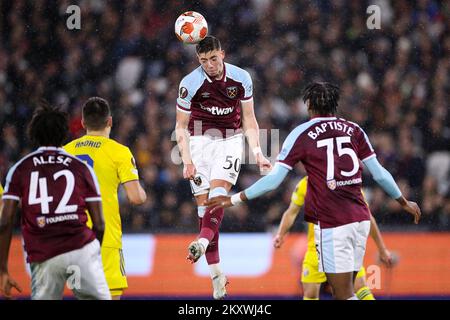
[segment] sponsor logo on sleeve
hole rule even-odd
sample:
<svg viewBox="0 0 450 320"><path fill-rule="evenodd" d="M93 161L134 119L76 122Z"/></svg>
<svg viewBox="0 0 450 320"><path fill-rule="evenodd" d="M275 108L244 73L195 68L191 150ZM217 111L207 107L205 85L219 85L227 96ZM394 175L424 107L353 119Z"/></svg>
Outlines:
<svg viewBox="0 0 450 320"><path fill-rule="evenodd" d="M187 97L188 93L188 91L185 87L181 87L179 93L179 97L183 99Z"/></svg>

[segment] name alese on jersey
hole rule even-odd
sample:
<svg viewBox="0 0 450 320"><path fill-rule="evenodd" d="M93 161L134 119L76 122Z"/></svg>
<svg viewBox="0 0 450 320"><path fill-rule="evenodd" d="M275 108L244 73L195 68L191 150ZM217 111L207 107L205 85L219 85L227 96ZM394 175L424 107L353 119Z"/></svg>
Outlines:
<svg viewBox="0 0 450 320"><path fill-rule="evenodd" d="M200 108L205 111L207 111L214 115L227 115L232 113L234 109L234 107L231 107L221 108L217 106L208 107L203 105L200 102Z"/></svg>
<svg viewBox="0 0 450 320"><path fill-rule="evenodd" d="M52 155L42 155L38 156L34 156L33 158L33 162L34 166L52 164L62 164L65 166L69 166L69 165L72 161L73 160L69 157L61 155L56 156Z"/></svg>
<svg viewBox="0 0 450 320"><path fill-rule="evenodd" d="M327 132L328 129L341 131L345 133L350 136L354 135L353 134L354 128L351 127L344 123L337 121L330 121L326 122L323 122L319 125L315 126L312 130L308 131L307 135L312 139L314 140L320 136L320 134Z"/></svg>

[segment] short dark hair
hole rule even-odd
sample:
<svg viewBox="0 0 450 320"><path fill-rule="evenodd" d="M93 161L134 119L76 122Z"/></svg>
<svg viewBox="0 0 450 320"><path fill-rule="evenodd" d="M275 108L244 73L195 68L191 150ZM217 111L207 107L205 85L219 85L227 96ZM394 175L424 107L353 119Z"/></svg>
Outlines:
<svg viewBox="0 0 450 320"><path fill-rule="evenodd" d="M98 97L90 97L85 103L82 108L82 113L84 124L88 130L101 130L106 127L108 118L111 114L110 108L108 103L105 99Z"/></svg>
<svg viewBox="0 0 450 320"><path fill-rule="evenodd" d="M68 114L56 107L51 106L47 102L43 101L39 105L35 111L27 129L28 136L34 145L41 146L53 146L58 147L62 146L68 135L69 131L68 118Z"/></svg>
<svg viewBox="0 0 450 320"><path fill-rule="evenodd" d="M216 37L212 36L208 35L210 36L207 36L196 45L196 50L197 54L211 52L209 51L217 50L221 50L221 46L220 42Z"/></svg>
<svg viewBox="0 0 450 320"><path fill-rule="evenodd" d="M339 97L339 87L333 84L326 82L315 82L310 84L305 88L303 98L303 102L309 101L309 108L317 114L322 115L337 114L337 109Z"/></svg>

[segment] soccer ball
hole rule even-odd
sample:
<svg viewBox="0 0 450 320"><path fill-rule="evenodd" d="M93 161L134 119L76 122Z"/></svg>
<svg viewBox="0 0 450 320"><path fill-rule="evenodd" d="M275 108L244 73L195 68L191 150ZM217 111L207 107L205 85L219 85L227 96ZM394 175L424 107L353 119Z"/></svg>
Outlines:
<svg viewBox="0 0 450 320"><path fill-rule="evenodd" d="M199 42L205 38L208 32L208 27L206 19L199 13L194 11L189 11L180 15L177 19L175 23L175 33L178 39L183 42L189 44L194 44Z"/></svg>

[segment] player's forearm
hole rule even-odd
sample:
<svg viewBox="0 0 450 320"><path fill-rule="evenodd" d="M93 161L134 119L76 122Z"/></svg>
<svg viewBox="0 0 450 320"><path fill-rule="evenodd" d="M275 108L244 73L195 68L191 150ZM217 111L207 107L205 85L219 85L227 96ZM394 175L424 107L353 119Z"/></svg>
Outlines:
<svg viewBox="0 0 450 320"><path fill-rule="evenodd" d="M265 193L276 189L283 181L289 172L288 169L278 164L276 164L271 172L267 175L260 179L251 186L240 193L241 200L245 201L247 199L253 199L258 197Z"/></svg>
<svg viewBox="0 0 450 320"><path fill-rule="evenodd" d="M176 138L178 147L182 158L183 164L192 164L192 158L190 153L189 142L189 137L186 128L177 128L176 131Z"/></svg>
<svg viewBox="0 0 450 320"><path fill-rule="evenodd" d="M297 216L297 212L295 212L289 208L289 209L285 211L282 217L278 230L278 234L282 236L284 236L288 233L292 226Z"/></svg>
<svg viewBox="0 0 450 320"><path fill-rule="evenodd" d="M366 161L365 162L365 166L366 165L375 181L383 188L385 192L389 194L392 198L398 201L402 196L401 192L395 181L390 173L380 164L376 158L372 158Z"/></svg>
<svg viewBox="0 0 450 320"><path fill-rule="evenodd" d="M252 150L254 154L256 151L260 151L259 132L259 126L255 118L254 117L250 117L250 119L244 119L243 121L243 125L244 133L246 137L251 150Z"/></svg>
<svg viewBox="0 0 450 320"><path fill-rule="evenodd" d="M377 247L379 251L385 250L386 248L384 242L382 238L381 233L375 220L373 216L371 214L371 222L370 231L370 235L376 244Z"/></svg>

